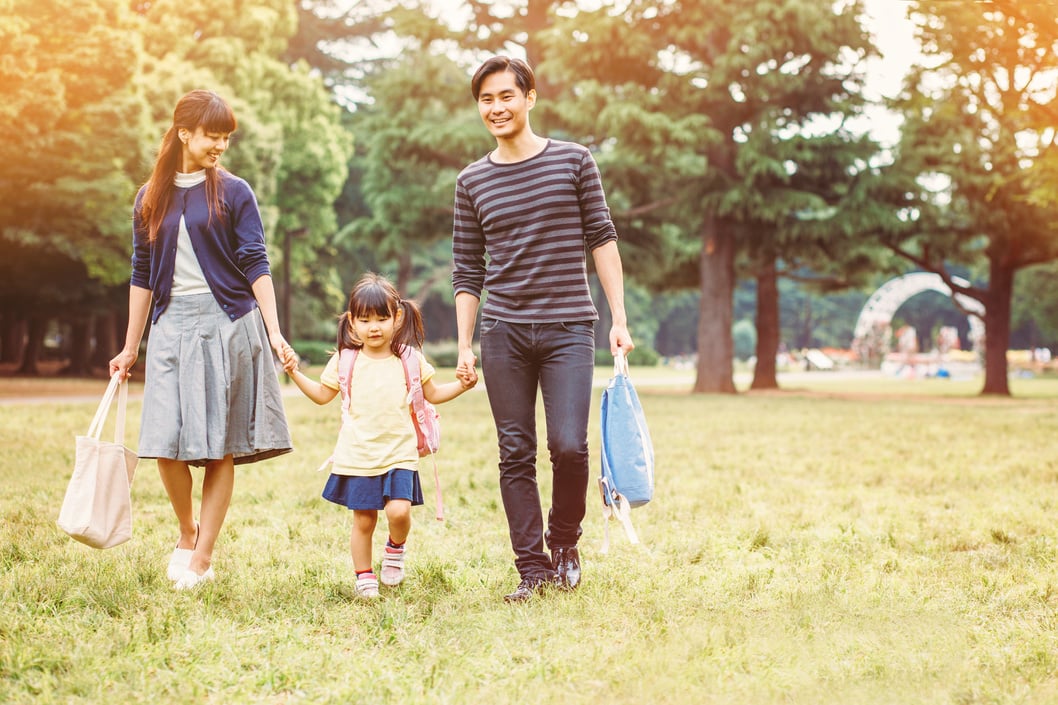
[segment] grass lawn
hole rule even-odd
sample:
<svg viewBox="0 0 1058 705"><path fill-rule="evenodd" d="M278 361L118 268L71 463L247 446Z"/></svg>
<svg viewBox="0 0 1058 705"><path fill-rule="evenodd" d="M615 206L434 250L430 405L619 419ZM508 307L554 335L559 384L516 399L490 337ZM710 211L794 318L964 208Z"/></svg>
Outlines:
<svg viewBox="0 0 1058 705"><path fill-rule="evenodd" d="M330 452L338 425L338 403L319 408L299 395L285 398L297 452L238 470L235 497L214 559L218 580L190 594L173 592L164 569L176 537L171 511L152 461L140 463L133 491L135 536L121 547L99 552L72 541L54 525L72 465L75 434L86 431L96 400L8 401L0 405L0 703L406 703L493 704L681 703L1058 703L1058 453L1058 381L1015 379L1013 399L979 399L980 380L897 380L800 375L779 392L716 396L688 396L690 373L632 370L654 437L657 460L656 500L632 514L642 543L632 546L613 522L610 553L599 553L603 532L599 496L591 489L581 548L585 574L581 590L511 607L500 598L517 583L497 484L495 439L485 393L474 391L440 408L444 433L440 465L448 521L433 521L433 471L422 472L427 505L416 510L406 582L371 604L355 598L348 546L349 514L318 497L326 476L314 471ZM592 477L598 474L598 404L591 417ZM130 401L130 445L135 446L141 405ZM376 558L386 534L384 517L376 534ZM540 478L545 498L551 487L546 470Z"/></svg>

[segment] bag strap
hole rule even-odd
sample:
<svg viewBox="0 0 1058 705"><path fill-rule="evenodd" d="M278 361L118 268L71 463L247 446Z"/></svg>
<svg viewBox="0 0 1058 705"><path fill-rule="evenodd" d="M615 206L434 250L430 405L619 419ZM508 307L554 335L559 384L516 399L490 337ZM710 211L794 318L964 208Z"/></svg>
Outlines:
<svg viewBox="0 0 1058 705"><path fill-rule="evenodd" d="M614 357L614 365L613 376L629 376L629 369L626 355L623 349L619 348L618 352Z"/></svg>
<svg viewBox="0 0 1058 705"><path fill-rule="evenodd" d="M128 386L124 381L122 373L118 372L112 376L87 432L88 437L100 440L103 427L116 392L118 392L118 407L114 433L114 442L119 445L124 445L126 406L127 408Z"/></svg>
<svg viewBox="0 0 1058 705"><path fill-rule="evenodd" d="M343 348L339 353L338 371L339 383L339 387L342 394L342 407L344 412L349 412L351 403L351 382L354 366L360 350L356 348Z"/></svg>
<svg viewBox="0 0 1058 705"><path fill-rule="evenodd" d="M630 544L638 544L639 540L631 519L631 506L623 495L613 490L606 478L599 478L600 492L604 495L603 509L602 507L604 535L602 544L600 548L600 553L604 554L608 553L610 543L609 530L609 520L615 517L622 525ZM609 504L605 498L610 498Z"/></svg>
<svg viewBox="0 0 1058 705"><path fill-rule="evenodd" d="M416 406L425 407L421 378L421 367L419 359L414 349L410 346L405 345L402 349L400 357L404 368L406 382L409 392L409 402L413 421L417 434L424 435L418 426L418 419L417 412L424 410L415 408ZM436 455L432 451L430 455L433 466L435 486L435 519L444 522L443 500Z"/></svg>

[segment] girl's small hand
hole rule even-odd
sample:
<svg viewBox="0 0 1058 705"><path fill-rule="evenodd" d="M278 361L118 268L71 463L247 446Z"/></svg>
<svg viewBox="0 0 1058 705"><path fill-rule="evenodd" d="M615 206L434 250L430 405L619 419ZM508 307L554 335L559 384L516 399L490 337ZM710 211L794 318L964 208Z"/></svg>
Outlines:
<svg viewBox="0 0 1058 705"><path fill-rule="evenodd" d="M465 369L458 373L457 376L464 390L468 390L474 387L478 381L478 375L472 368L468 371Z"/></svg>
<svg viewBox="0 0 1058 705"><path fill-rule="evenodd" d="M291 349L289 354L285 356L282 362L284 371L288 374L292 374L298 370L299 362L297 355Z"/></svg>

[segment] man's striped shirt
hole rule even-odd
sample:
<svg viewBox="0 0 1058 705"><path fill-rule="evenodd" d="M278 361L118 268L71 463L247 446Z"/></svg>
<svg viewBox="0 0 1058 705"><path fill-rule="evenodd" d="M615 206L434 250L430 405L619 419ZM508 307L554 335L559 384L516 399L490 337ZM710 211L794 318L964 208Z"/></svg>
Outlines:
<svg viewBox="0 0 1058 705"><path fill-rule="evenodd" d="M588 149L575 143L550 140L543 151L529 159L513 164L495 163L487 156L467 166L458 176L455 196L453 243L454 269L452 279L455 292L467 292L480 298L484 289L487 293L481 315L514 323L548 323L598 319L587 282L586 252L618 238L606 202L598 167Z"/></svg>

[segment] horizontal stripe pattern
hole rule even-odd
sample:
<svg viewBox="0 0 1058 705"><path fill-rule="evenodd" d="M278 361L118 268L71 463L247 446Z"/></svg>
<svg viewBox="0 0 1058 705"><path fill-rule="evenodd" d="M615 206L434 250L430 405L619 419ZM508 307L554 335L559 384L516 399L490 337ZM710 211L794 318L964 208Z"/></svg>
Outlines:
<svg viewBox="0 0 1058 705"><path fill-rule="evenodd" d="M606 202L598 167L588 149L575 143L551 140L542 152L530 159L513 164L494 163L487 156L464 168L457 180L454 209L453 253L454 267L452 279L455 292L468 292L478 297L487 292L482 310L483 316L519 323L546 323L598 319L587 283L586 252L618 238Z"/></svg>

